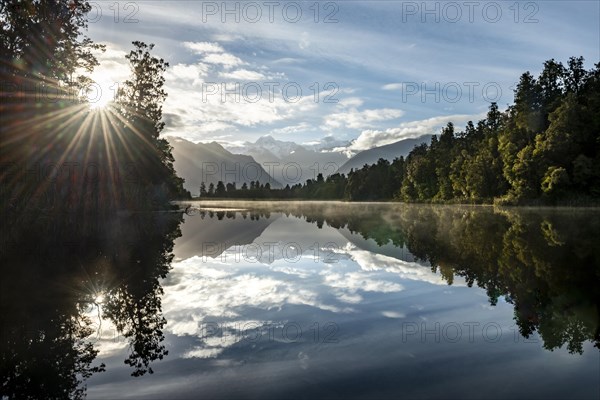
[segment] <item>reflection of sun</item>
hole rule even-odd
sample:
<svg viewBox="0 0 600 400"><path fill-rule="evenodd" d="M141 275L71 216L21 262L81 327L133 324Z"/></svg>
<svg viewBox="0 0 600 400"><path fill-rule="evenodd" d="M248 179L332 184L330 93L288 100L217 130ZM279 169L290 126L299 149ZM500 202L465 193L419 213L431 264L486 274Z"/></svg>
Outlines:
<svg viewBox="0 0 600 400"><path fill-rule="evenodd" d="M96 68L91 75L91 78L94 83L90 86L87 95L88 102L91 109L98 109L105 108L113 99L118 86L111 77L109 73L101 68Z"/></svg>

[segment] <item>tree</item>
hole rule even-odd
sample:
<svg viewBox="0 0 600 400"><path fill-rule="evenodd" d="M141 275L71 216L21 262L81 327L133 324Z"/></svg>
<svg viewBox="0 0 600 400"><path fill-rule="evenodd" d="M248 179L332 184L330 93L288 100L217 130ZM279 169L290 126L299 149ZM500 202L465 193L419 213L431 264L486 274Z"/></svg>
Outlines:
<svg viewBox="0 0 600 400"><path fill-rule="evenodd" d="M42 83L56 87L61 85L82 88L91 81L87 75L99 63L92 52L99 50L104 50L104 46L95 43L83 33L88 27L87 15L91 9L90 2L80 0L62 1L5 0L0 3L0 52L5 60L0 67L0 78L3 83L11 82L20 84L25 82L32 83Z"/></svg>
<svg viewBox="0 0 600 400"><path fill-rule="evenodd" d="M223 182L222 181L218 181L217 186L216 184L215 195L217 197L224 197L226 193L226 188Z"/></svg>
<svg viewBox="0 0 600 400"><path fill-rule="evenodd" d="M80 141L92 142L89 130L81 131L88 114L78 89L83 89L90 81L89 74L98 63L93 52L103 50L103 46L94 43L84 34L87 27L87 14L91 8L88 1L16 0L2 0L0 4L0 88L2 100L0 106L0 165L13 165L14 171L8 171L19 176L21 168L34 162L44 164L62 162L80 151L74 147L74 136ZM4 172L0 177L3 190L18 199L15 203L27 204L32 207L36 196L43 196L59 185L58 181L41 185L23 179L7 182ZM71 186L62 186L59 191L61 198L56 200L61 207L69 202L63 197L66 192L85 191L79 183L70 181ZM91 155L97 147L86 148ZM44 150L31 152L32 147ZM84 203L78 201L78 208Z"/></svg>
<svg viewBox="0 0 600 400"><path fill-rule="evenodd" d="M566 88L567 92L578 93L584 84L587 73L583 66L584 58L582 57L570 57L568 61L568 66L566 79Z"/></svg>
<svg viewBox="0 0 600 400"><path fill-rule="evenodd" d="M235 195L236 190L237 190L235 181L234 183L227 183L226 187L226 191L228 196L232 196Z"/></svg>
<svg viewBox="0 0 600 400"><path fill-rule="evenodd" d="M201 182L199 192L200 197L205 197L207 196L207 192L205 183L203 182Z"/></svg>
<svg viewBox="0 0 600 400"><path fill-rule="evenodd" d="M183 180L176 175L173 164L174 159L171 153L172 149L167 140L159 137L165 124L162 120L162 105L167 95L163 88L164 84L164 79L163 75L169 64L162 59L151 56L150 51L154 48L153 44L148 45L142 42L133 41L134 48L126 57L130 64L132 75L130 79L126 80L118 92L116 108L121 123L120 127L123 133L121 145L127 148L135 148L137 153L135 165L142 184L154 191L159 191L163 198L189 197L189 193L183 189Z"/></svg>

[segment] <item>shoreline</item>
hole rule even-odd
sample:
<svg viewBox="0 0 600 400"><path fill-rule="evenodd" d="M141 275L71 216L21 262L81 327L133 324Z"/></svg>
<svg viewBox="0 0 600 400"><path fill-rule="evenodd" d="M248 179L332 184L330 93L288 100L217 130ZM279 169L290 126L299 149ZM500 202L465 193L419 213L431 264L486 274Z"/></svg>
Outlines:
<svg viewBox="0 0 600 400"><path fill-rule="evenodd" d="M222 203L264 203L268 202L277 203L306 203L333 204L340 203L352 205L369 204L408 206L430 206L445 207L449 206L466 207L471 207L517 209L537 209L560 210L564 209L573 210L600 210L600 204L596 205L564 205L560 204L556 205L540 204L541 205L529 204L518 205L485 203L462 203L420 202L377 201L355 201L328 199L327 200L311 199L290 199L272 198L258 199L254 198L250 199L218 198L194 198L190 199L173 201L174 204L186 204L191 202L208 204L217 202Z"/></svg>

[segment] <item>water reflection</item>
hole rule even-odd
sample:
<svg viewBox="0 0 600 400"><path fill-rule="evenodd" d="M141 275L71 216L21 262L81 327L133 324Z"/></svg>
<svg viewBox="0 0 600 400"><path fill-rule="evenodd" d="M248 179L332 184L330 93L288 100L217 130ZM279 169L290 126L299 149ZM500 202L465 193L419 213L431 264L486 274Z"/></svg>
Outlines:
<svg viewBox="0 0 600 400"><path fill-rule="evenodd" d="M196 398L199 392L208 397L352 397L369 396L396 397L400 391L409 397L465 397L465 388L476 385L471 397L594 397L597 393L599 330L600 288L600 211L521 210L449 206L410 206L394 204L195 202L186 214L168 213L133 215L90 221L62 219L60 224L37 218L17 221L3 226L1 311L2 345L2 396L18 398L84 397L87 382L91 398L157 397ZM433 383L427 376L447 376Z"/></svg>
<svg viewBox="0 0 600 400"><path fill-rule="evenodd" d="M328 264L346 258L356 261L364 272L385 271L397 274L403 278L438 283L475 285L485 289L491 306L495 306L501 296L514 307L514 318L521 335L526 338L536 332L541 335L546 349L551 350L565 345L570 353L582 353L582 343L590 341L600 348L600 248L595 244L600 242L600 212L587 210L495 209L486 207L422 206L367 204L266 203L251 204L252 212L204 211L211 203L203 203L188 211L188 229L197 230L193 217L233 221L230 228L232 232L243 229L234 220L251 215L253 220L264 220L260 231L240 242L233 240L216 242L206 239L195 245L199 255L213 257L232 263L251 260L267 263L280 259L287 261L286 272L306 277L307 269L296 270L292 266L300 260L297 249L301 250L301 255ZM351 290L357 288L357 281L342 276L334 269L325 273L325 281L336 283L329 289L350 289L341 296L359 301L359 297ZM321 229L325 226L336 229L323 234L303 228L301 222L288 222L283 228L277 229L279 215L296 217ZM378 291L385 292L386 282L375 283L366 276L359 279L362 291L379 285ZM269 234L262 234L267 220L270 226ZM226 248L233 253L229 258L222 255ZM255 243L252 247L239 248L240 244ZM241 206L238 201L229 205Z"/></svg>
<svg viewBox="0 0 600 400"><path fill-rule="evenodd" d="M102 321L113 324L124 339L128 354L125 363L131 365L131 375L139 376L152 371L151 363L167 354L162 330L166 322L161 310L162 289L159 280L167 275L172 258L173 239L179 235L180 214L142 214L106 219L82 219L69 214L49 220L39 215L29 214L3 218L1 257L2 275L0 326L2 337L0 352L2 384L0 395L10 398L83 398L86 391L85 382L91 375L105 370L105 364L94 360L101 350L99 338L102 332Z"/></svg>

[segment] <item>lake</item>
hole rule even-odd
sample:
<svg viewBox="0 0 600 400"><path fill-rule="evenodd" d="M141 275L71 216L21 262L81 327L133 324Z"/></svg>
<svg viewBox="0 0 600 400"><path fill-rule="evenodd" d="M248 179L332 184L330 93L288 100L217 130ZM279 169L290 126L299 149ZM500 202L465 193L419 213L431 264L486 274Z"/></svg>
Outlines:
<svg viewBox="0 0 600 400"><path fill-rule="evenodd" d="M54 394L103 399L126 398L534 398L600 398L599 318L600 296L600 209L518 209L472 206L433 206L384 203L203 201L186 203L186 213L119 216L113 219L77 220L56 225L37 217L32 223L36 229L22 230L23 220L8 228L2 249L4 275L1 300L3 395L19 397Z"/></svg>

